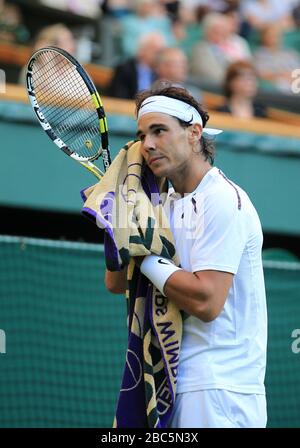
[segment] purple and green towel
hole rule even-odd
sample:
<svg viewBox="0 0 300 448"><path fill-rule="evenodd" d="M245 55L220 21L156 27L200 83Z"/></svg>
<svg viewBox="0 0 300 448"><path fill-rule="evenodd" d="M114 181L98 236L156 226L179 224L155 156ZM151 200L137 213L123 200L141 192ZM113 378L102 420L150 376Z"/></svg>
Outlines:
<svg viewBox="0 0 300 448"><path fill-rule="evenodd" d="M84 201L83 213L94 220L100 228L105 231L104 240L106 265L109 270L115 271L127 266L128 289L126 293L128 316L128 345L122 382L113 427L118 428L166 428L175 402L178 363L182 332L182 316L178 308L158 291L140 271L133 258L153 253L172 260L175 264L179 265L172 234L163 207L158 182L150 169L144 164L139 148L141 142L129 142L120 151L101 181L81 193Z"/></svg>

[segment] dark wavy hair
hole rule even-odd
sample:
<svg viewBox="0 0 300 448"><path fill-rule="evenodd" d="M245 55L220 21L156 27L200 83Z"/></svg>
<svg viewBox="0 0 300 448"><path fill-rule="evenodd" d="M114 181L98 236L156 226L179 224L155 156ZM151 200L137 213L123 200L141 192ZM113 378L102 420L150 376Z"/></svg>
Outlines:
<svg viewBox="0 0 300 448"><path fill-rule="evenodd" d="M136 116L144 100L151 96L161 95L180 100L190 105L196 109L199 113L202 119L204 128L209 118L209 115L199 102L183 87L175 86L170 83L166 81L160 81L159 84L155 83L153 87L147 90L142 91L137 94L135 98L136 110ZM215 148L213 142L201 136L200 140L202 153L207 161L213 166L215 154ZM181 126L185 128L191 125L191 123L181 120L176 117L173 117L178 120Z"/></svg>

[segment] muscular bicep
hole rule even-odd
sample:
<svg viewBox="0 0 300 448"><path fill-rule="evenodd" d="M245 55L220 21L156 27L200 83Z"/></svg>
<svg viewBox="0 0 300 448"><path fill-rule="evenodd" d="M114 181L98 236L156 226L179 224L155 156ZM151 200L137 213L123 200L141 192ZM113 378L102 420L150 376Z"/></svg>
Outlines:
<svg viewBox="0 0 300 448"><path fill-rule="evenodd" d="M233 279L233 274L231 273L213 270L206 270L194 272L194 275L200 280L199 284L204 285L208 292L207 296L207 300L205 310L205 316L203 316L203 320L210 321L215 319L219 315L223 308L231 286Z"/></svg>
<svg viewBox="0 0 300 448"><path fill-rule="evenodd" d="M209 322L217 318L223 308L232 283L233 274L221 271L209 270L198 271L193 273L182 270L178 270L169 277L165 285L164 290L165 295L176 304L179 309L184 311L188 314L197 317L205 322Z"/></svg>

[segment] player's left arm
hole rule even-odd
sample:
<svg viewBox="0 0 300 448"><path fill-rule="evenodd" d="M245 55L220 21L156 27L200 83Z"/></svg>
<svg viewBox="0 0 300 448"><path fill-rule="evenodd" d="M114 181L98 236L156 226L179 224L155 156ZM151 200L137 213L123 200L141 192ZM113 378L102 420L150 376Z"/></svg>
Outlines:
<svg viewBox="0 0 300 448"><path fill-rule="evenodd" d="M164 288L164 293L171 301L175 303L177 307L185 312L198 318L205 322L209 322L217 318L223 308L231 286L233 278L233 274L226 272L211 270L198 271L193 273L183 270L178 270L171 275L166 282Z"/></svg>

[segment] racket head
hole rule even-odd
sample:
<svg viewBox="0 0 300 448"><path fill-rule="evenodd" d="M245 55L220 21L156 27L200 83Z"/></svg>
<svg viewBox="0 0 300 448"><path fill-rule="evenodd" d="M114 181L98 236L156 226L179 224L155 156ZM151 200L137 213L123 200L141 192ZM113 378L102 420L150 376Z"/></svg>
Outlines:
<svg viewBox="0 0 300 448"><path fill-rule="evenodd" d="M36 51L31 57L27 66L26 83L29 99L40 124L52 141L64 152L79 162L91 162L102 155L105 170L109 167L110 163L107 122L105 113L101 99L92 80L77 60L67 52L57 47L45 47Z"/></svg>

